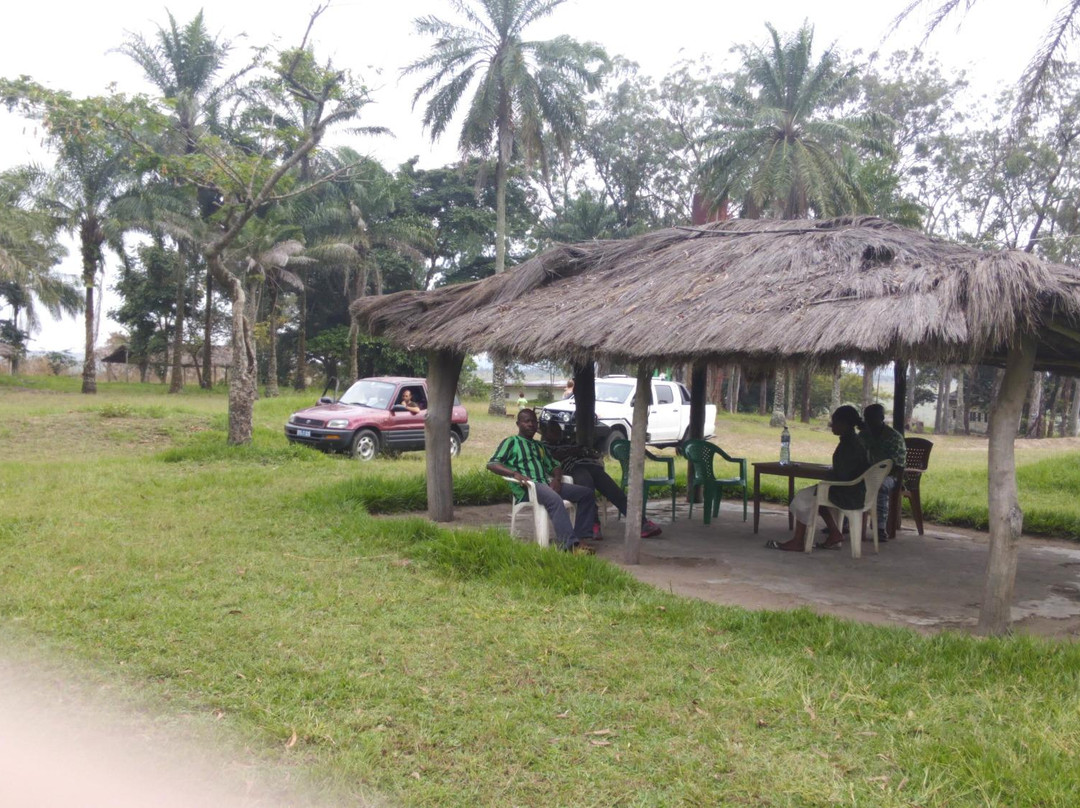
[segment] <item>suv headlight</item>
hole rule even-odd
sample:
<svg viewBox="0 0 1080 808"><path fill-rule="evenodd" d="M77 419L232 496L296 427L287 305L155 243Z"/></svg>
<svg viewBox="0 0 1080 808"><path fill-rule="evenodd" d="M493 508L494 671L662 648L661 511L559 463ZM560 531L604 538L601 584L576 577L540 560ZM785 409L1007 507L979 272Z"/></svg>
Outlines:
<svg viewBox="0 0 1080 808"><path fill-rule="evenodd" d="M327 422L327 427L333 429L340 429L348 427L348 419L332 419Z"/></svg>

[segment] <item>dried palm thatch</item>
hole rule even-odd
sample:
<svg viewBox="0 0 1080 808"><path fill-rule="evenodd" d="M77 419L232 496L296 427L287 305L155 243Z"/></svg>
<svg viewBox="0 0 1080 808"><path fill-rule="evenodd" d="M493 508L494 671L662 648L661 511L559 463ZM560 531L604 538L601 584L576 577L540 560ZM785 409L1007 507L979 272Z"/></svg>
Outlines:
<svg viewBox="0 0 1080 808"><path fill-rule="evenodd" d="M1080 370L1080 270L1043 261L1033 255L1012 251L988 252L936 239L870 216L817 221L734 220L697 228L673 228L622 241L603 241L555 247L500 276L429 292L406 292L358 301L352 308L365 328L409 349L444 349L467 353L496 351L526 360L558 358L569 362L605 358L621 362L740 361L764 366L845 358L877 363L897 358L956 363L1000 363L1018 332L1039 334L1038 367L1074 373Z"/></svg>

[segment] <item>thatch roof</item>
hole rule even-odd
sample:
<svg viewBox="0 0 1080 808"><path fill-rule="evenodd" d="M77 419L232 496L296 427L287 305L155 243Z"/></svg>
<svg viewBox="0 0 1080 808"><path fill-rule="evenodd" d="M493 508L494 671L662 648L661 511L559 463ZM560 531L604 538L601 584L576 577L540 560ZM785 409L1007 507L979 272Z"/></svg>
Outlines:
<svg viewBox="0 0 1080 808"><path fill-rule="evenodd" d="M138 363L139 359L131 353L128 345L122 344L114 348L104 348L98 350L98 359L104 363L117 364ZM232 350L230 346L211 346L211 364L215 367L231 367ZM187 351L182 354L182 367L190 367L201 366L204 347L200 346L193 354ZM171 353L158 352L151 355L147 360L150 365L170 365L172 360Z"/></svg>
<svg viewBox="0 0 1080 808"><path fill-rule="evenodd" d="M1040 334L1038 367L1075 373L1080 371L1080 271L1016 251L989 252L948 242L871 217L812 221L734 220L701 227L672 228L621 241L600 241L555 247L500 276L428 292L405 292L357 301L352 308L367 329L409 349L449 349L467 353L498 351L526 360L553 358L576 361L605 357L618 361L736 361L767 365L812 359L826 361L847 358L877 363L896 358L958 363L999 362L1018 329Z"/></svg>

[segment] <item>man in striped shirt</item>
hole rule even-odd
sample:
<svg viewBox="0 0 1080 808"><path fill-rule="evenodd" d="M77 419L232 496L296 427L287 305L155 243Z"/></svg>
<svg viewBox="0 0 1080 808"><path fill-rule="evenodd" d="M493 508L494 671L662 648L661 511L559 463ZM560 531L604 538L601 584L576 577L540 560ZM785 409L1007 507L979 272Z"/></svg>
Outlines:
<svg viewBox="0 0 1080 808"><path fill-rule="evenodd" d="M591 538L593 524L596 518L596 506L593 488L562 482L562 470L541 444L533 439L537 430L537 420L534 410L526 408L517 414L518 434L504 439L488 462L487 468L497 474L513 478L511 486L516 503L528 498L528 490L523 484L526 480L534 481L539 503L548 513L554 526L558 544L561 549L571 551L581 546L580 539ZM564 499L576 503L576 520L571 523L567 510L563 503Z"/></svg>

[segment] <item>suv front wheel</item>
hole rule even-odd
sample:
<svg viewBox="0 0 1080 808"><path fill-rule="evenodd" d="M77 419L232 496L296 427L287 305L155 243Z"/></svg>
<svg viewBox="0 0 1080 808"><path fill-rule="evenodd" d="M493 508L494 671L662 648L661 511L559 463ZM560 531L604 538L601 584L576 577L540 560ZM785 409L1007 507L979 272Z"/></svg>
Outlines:
<svg viewBox="0 0 1080 808"><path fill-rule="evenodd" d="M461 450L461 437L455 432L451 430L450 439L450 456L453 458L459 457Z"/></svg>
<svg viewBox="0 0 1080 808"><path fill-rule="evenodd" d="M368 461L374 459L378 454L380 450L380 441L379 436L374 430L368 429L360 429L354 437L351 447L351 456L362 461Z"/></svg>

